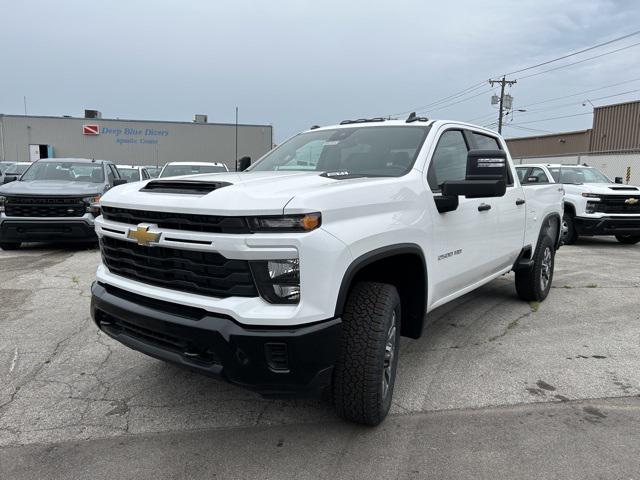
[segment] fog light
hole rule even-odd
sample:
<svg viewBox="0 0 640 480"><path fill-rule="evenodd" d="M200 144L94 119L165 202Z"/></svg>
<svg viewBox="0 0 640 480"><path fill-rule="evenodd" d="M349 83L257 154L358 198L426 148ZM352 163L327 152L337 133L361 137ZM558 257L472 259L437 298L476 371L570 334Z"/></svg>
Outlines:
<svg viewBox="0 0 640 480"><path fill-rule="evenodd" d="M271 303L283 303L285 304L298 303L300 298L300 286L299 259L284 259L282 260L252 261L250 264L259 291L262 297L267 301Z"/></svg>

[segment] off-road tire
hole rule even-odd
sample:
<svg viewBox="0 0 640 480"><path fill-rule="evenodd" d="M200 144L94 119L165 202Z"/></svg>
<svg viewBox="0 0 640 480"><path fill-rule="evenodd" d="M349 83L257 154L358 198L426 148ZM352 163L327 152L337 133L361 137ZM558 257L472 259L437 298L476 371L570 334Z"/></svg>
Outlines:
<svg viewBox="0 0 640 480"><path fill-rule="evenodd" d="M555 254L554 241L547 235L543 235L538 243L533 258L534 264L529 268L517 270L515 276L515 283L518 296L525 301L533 301L542 302L547 296L551 287L555 262ZM546 271L546 282L542 279Z"/></svg>
<svg viewBox="0 0 640 480"><path fill-rule="evenodd" d="M578 237L575 227L574 217L568 212L564 212L563 217L561 228L562 230L562 234L561 239L563 244L569 245L573 244L577 241Z"/></svg>
<svg viewBox="0 0 640 480"><path fill-rule="evenodd" d="M21 244L21 242L0 242L0 249L5 250L16 250L20 248Z"/></svg>
<svg viewBox="0 0 640 480"><path fill-rule="evenodd" d="M628 235L615 235L616 238L620 243L625 244L633 245L638 243L639 241L640 243L640 236Z"/></svg>
<svg viewBox="0 0 640 480"><path fill-rule="evenodd" d="M337 362L334 369L332 389L334 406L338 415L347 420L366 425L377 425L385 418L390 408L397 367L400 338L400 323L401 311L399 294L393 285L364 281L356 284L351 291L345 305L342 320L343 329ZM391 327L395 323L395 336L389 340ZM389 356L387 345L388 341L394 346ZM385 371L389 380L385 391Z"/></svg>

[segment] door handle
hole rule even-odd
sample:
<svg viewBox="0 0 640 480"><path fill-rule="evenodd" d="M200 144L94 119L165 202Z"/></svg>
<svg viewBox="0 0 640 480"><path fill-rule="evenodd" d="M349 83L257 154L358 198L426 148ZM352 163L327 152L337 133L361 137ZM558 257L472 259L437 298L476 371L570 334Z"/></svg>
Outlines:
<svg viewBox="0 0 640 480"><path fill-rule="evenodd" d="M524 199L517 199L515 203L516 203L517 207L518 206L522 205L526 203Z"/></svg>
<svg viewBox="0 0 640 480"><path fill-rule="evenodd" d="M482 212L483 211L487 211L491 209L492 208L491 205L483 203L478 206L478 211Z"/></svg>

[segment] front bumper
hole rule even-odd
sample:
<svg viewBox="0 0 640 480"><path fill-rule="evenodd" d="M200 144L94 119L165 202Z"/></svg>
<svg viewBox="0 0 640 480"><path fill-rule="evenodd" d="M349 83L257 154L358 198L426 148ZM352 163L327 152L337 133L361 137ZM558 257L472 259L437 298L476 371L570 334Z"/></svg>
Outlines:
<svg viewBox="0 0 640 480"><path fill-rule="evenodd" d="M7 242L78 242L97 241L97 237L94 226L92 221L83 217L75 217L60 219L43 218L35 219L27 219L16 217L3 217L0 222L0 241Z"/></svg>
<svg viewBox="0 0 640 480"><path fill-rule="evenodd" d="M223 379L256 391L267 396L284 396L314 394L330 384L341 332L341 320L337 318L309 325L293 327L243 327L224 315L217 315L205 310L149 298L95 281L92 286L91 314L98 327L109 336L129 347L156 358L178 364L207 375Z"/></svg>
<svg viewBox="0 0 640 480"><path fill-rule="evenodd" d="M574 217L574 223L577 233L581 235L640 235L640 215L634 216L621 216L596 218Z"/></svg>

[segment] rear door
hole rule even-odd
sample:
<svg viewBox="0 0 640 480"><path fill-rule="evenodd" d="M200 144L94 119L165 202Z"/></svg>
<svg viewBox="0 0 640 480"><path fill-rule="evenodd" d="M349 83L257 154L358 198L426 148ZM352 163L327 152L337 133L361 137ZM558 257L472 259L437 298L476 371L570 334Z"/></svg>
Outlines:
<svg viewBox="0 0 640 480"><path fill-rule="evenodd" d="M514 170L510 159L507 186L505 196L488 199L497 212L497 228L492 232L491 239L492 248L489 256L495 263L497 271L513 264L523 247L526 211L525 197L522 188L515 179ZM487 150L504 150L503 145L497 137L474 131L470 131L469 136L474 149Z"/></svg>
<svg viewBox="0 0 640 480"><path fill-rule="evenodd" d="M434 203L430 209L433 222L432 245L429 251L430 287L432 305L441 300L481 281L495 271L495 263L492 259L492 240L495 236L498 225L497 218L498 214L496 208L486 208L495 199L469 199L460 196L457 210L440 213ZM470 145L470 139L462 129L446 129L440 133L429 163L427 178L428 185L435 197L441 197L441 186L444 181L465 180L467 155Z"/></svg>

